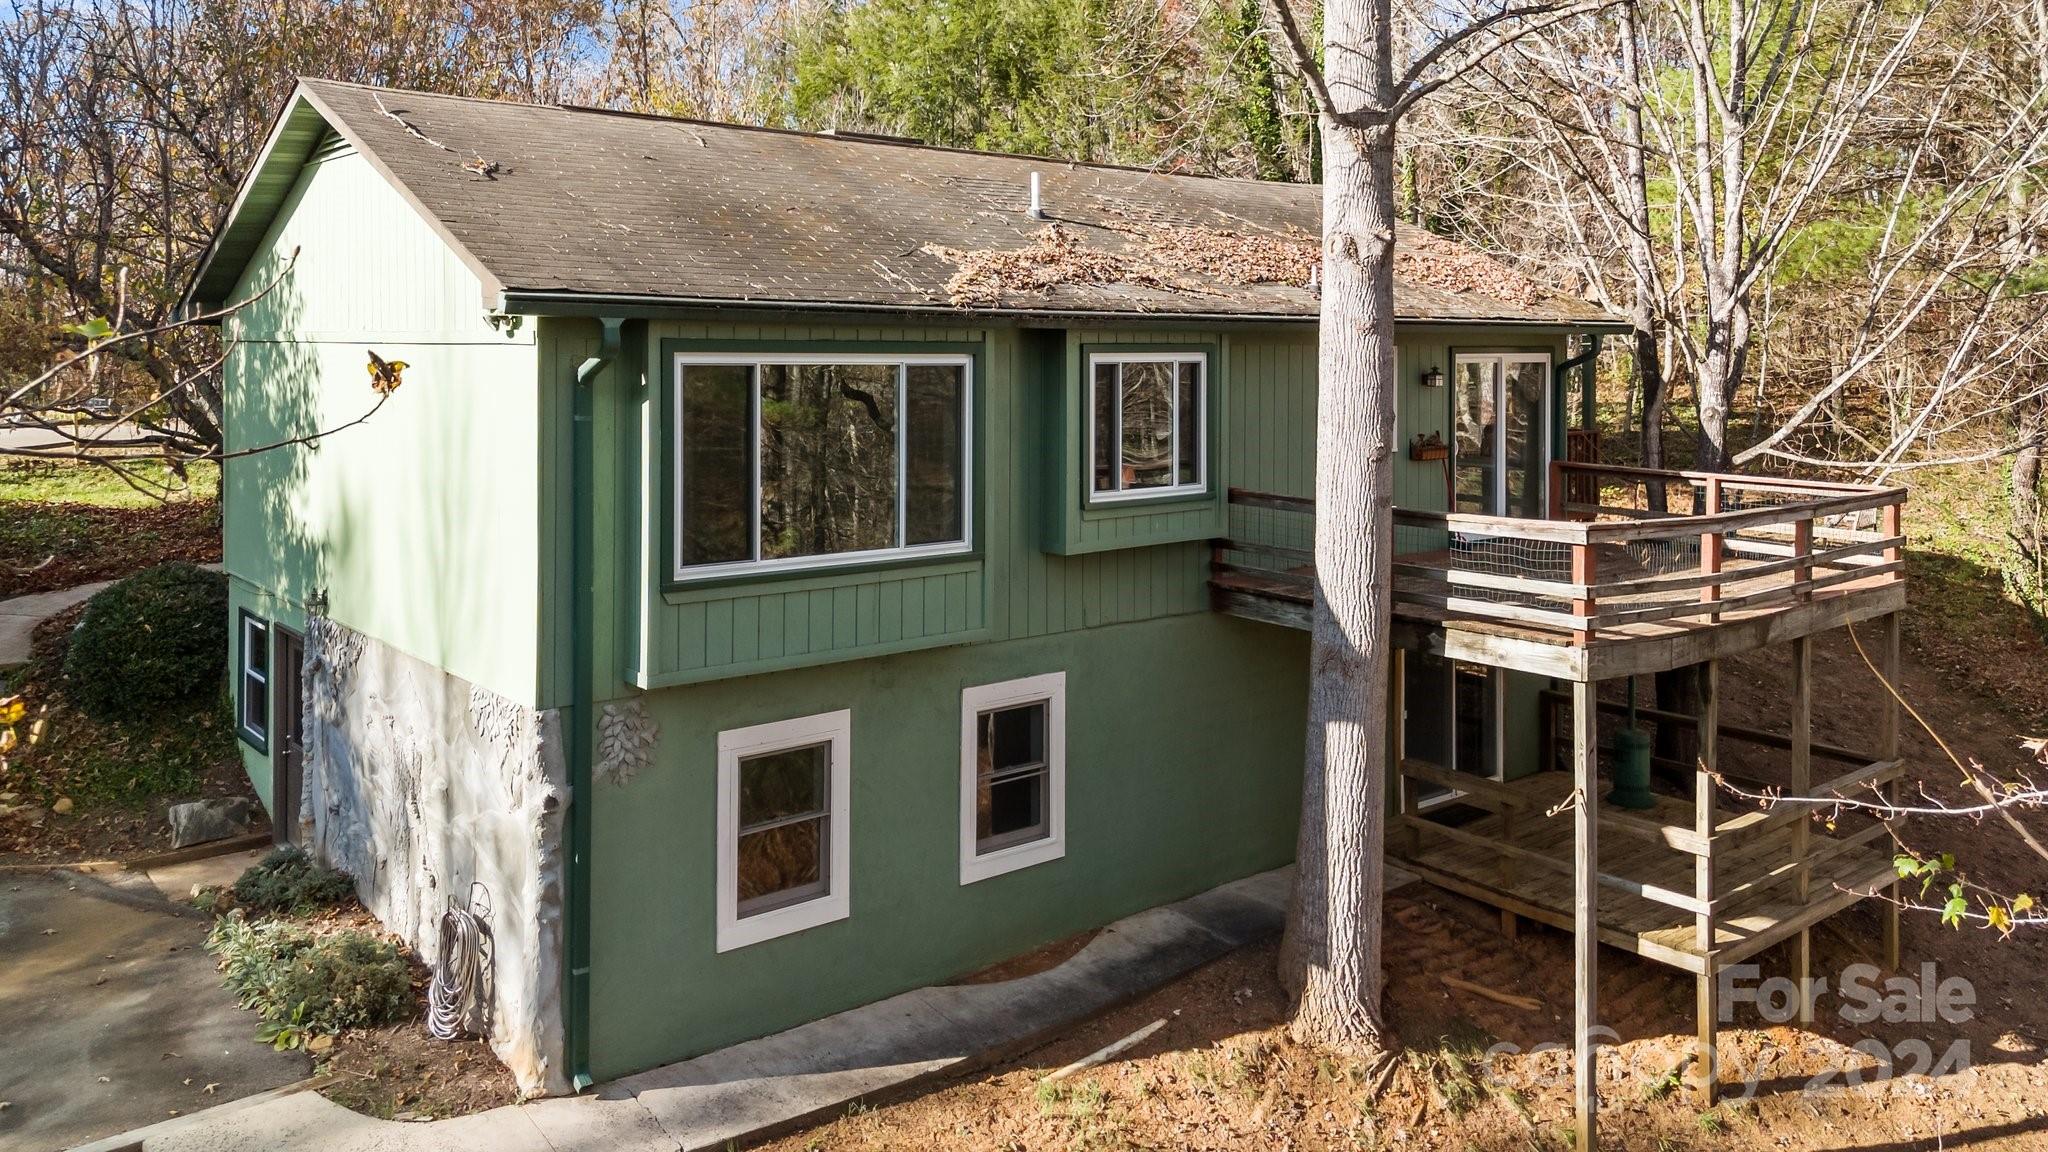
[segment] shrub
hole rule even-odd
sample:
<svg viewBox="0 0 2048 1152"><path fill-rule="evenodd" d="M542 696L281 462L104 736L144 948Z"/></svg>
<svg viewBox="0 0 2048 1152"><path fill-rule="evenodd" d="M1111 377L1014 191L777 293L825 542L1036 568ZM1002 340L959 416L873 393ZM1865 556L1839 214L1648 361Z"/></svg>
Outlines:
<svg viewBox="0 0 2048 1152"><path fill-rule="evenodd" d="M175 562L145 571L106 588L89 601L62 661L67 695L90 716L106 720L145 719L220 690L226 670L228 598L226 576L188 564Z"/></svg>
<svg viewBox="0 0 2048 1152"><path fill-rule="evenodd" d="M257 1010L263 1021L262 1035L281 1048L297 1047L312 1036L401 1022L415 1007L407 961L394 943L354 929L322 935L292 921L273 919L252 923L238 910L216 921L205 945L216 957L226 983L245 1007Z"/></svg>
<svg viewBox="0 0 2048 1152"><path fill-rule="evenodd" d="M354 896L353 882L348 874L318 865L298 847L286 846L275 849L241 875L233 885L232 892L237 904L260 910L301 914L345 902Z"/></svg>

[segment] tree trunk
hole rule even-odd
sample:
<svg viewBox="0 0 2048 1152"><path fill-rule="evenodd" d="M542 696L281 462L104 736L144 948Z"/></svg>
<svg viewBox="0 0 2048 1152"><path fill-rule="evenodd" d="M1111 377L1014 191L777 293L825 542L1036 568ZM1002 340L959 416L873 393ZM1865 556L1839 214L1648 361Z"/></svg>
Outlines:
<svg viewBox="0 0 2048 1152"><path fill-rule="evenodd" d="M1383 1056L1388 1036L1378 1009L1383 983L1380 961L1390 628L1391 492L1394 374L1392 259L1395 229L1393 129L1378 113L1391 103L1389 22L1384 4L1338 2L1325 6L1329 86L1340 115L1364 108L1356 118L1327 117L1323 127L1323 260L1319 341L1315 556L1309 710L1297 881L1281 962L1283 983L1300 996L1291 1031L1296 1039L1371 1061Z"/></svg>
<svg viewBox="0 0 2048 1152"><path fill-rule="evenodd" d="M1642 397L1640 434L1642 467L1654 469L1663 467L1662 425L1665 411L1666 383L1658 339L1656 302L1659 286L1647 177L1648 162L1643 123L1643 88L1638 43L1640 33L1636 7L1624 4L1619 10L1620 31L1619 46L1624 82L1621 91L1620 141L1623 159L1623 186L1619 191L1628 220L1627 261L1633 288L1630 303L1631 334ZM1666 495L1662 486L1652 483L1646 493L1649 511L1666 512Z"/></svg>
<svg viewBox="0 0 2048 1152"><path fill-rule="evenodd" d="M2037 398L2023 410L2017 431L2021 448L2012 457L2009 473L2009 534L2011 545L2004 575L2009 591L2033 613L2037 628L2042 624L2044 608L2048 608L2048 579L2044 579L2044 566L2048 566L2048 556L2044 556L2044 530L2041 491L2043 472L2044 436L2048 436L2048 402Z"/></svg>

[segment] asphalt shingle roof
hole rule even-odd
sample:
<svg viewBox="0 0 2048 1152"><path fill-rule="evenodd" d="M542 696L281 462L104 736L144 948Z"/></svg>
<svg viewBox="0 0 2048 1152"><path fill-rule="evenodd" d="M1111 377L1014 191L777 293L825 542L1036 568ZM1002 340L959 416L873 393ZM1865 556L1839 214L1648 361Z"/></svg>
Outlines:
<svg viewBox="0 0 2048 1152"><path fill-rule="evenodd" d="M508 103L305 79L300 92L430 217L494 289L515 293L567 293L690 301L927 308L953 306L946 287L957 266L932 250L1022 249L1046 226L1025 214L1030 175L1040 173L1046 214L1090 247L1143 259L1132 223L1179 224L1244 233L1319 234L1320 190L1313 186L1189 176L945 149L860 137L788 132L566 107ZM1244 285L1192 276L1178 290L1129 284L1058 284L1041 293L1010 293L979 311L1217 315L1312 319L1318 308L1313 290L1286 284ZM1523 303L1396 278L1397 312L1406 319L1602 323L1612 318L1579 300L1554 296ZM209 268L194 285L203 299L208 278L227 270Z"/></svg>

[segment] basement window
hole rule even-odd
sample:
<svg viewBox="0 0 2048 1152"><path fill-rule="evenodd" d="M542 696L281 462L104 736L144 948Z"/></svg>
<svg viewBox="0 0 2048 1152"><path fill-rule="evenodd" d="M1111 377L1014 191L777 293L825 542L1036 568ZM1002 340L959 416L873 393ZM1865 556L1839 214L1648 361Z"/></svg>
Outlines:
<svg viewBox="0 0 2048 1152"><path fill-rule="evenodd" d="M765 570L806 570L861 562L965 553L971 538L971 359L960 355L680 355L676 359L673 405L675 443L673 577L677 582Z"/></svg>
<svg viewBox="0 0 2048 1152"><path fill-rule="evenodd" d="M718 744L718 842L717 951L724 952L848 917L850 712L841 711L722 732Z"/></svg>
<svg viewBox="0 0 2048 1152"><path fill-rule="evenodd" d="M1088 465L1091 501L1102 502L1183 497L1207 493L1206 356L1182 353L1090 354L1088 367L1090 427Z"/></svg>
<svg viewBox="0 0 2048 1152"><path fill-rule="evenodd" d="M243 739L260 751L267 751L267 719L269 711L268 671L269 667L269 627L266 621L243 610L239 616L240 645L238 729Z"/></svg>
<svg viewBox="0 0 2048 1152"><path fill-rule="evenodd" d="M1050 674L964 689L962 696L961 770L961 884L967 884L1064 856L1064 786L1065 752L1064 673Z"/></svg>

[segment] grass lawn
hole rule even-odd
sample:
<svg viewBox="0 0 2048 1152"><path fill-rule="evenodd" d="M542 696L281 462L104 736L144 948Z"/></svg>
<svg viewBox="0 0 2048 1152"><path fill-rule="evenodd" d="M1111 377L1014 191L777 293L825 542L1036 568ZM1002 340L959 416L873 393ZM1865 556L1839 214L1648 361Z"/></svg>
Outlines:
<svg viewBox="0 0 2048 1152"><path fill-rule="evenodd" d="M185 477L179 477L160 462L146 462L125 466L148 491L139 490L110 469L93 464L17 459L0 465L0 504L40 503L64 503L119 508L154 508L169 503L205 503L218 499L219 465L206 461L189 467ZM158 498L167 493L168 500Z"/></svg>

